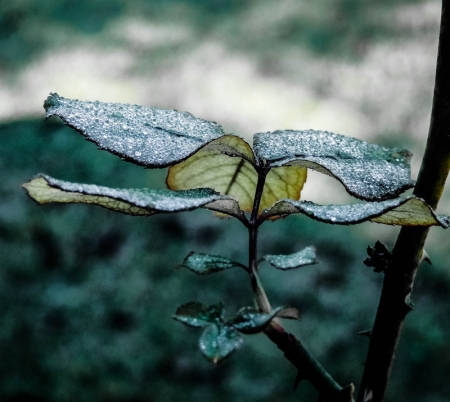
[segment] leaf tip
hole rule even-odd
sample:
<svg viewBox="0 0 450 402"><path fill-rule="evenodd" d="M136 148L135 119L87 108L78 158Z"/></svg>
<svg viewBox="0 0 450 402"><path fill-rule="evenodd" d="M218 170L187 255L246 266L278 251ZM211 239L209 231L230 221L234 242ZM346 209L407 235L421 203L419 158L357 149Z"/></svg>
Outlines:
<svg viewBox="0 0 450 402"><path fill-rule="evenodd" d="M46 99L43 104L43 106L47 113L47 117L49 117L51 115L49 111L50 108L58 106L60 103L60 101L61 97L56 93L50 93L48 97Z"/></svg>

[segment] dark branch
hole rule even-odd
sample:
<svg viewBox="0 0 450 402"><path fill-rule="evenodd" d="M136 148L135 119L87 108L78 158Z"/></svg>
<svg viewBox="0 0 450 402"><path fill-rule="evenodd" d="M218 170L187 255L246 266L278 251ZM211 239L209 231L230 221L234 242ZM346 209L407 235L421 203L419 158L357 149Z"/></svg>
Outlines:
<svg viewBox="0 0 450 402"><path fill-rule="evenodd" d="M371 336L367 358L358 397L358 402L381 402L384 398L402 326L406 315L411 309L409 299L413 286L418 267L423 258L423 248L429 229L417 227L405 227L401 230L392 253L392 267L386 271L380 301ZM422 198L435 210L443 191L450 167L450 137L448 127L450 118L450 0L443 0L436 75L431 121L427 144L416 186L414 191L415 195Z"/></svg>

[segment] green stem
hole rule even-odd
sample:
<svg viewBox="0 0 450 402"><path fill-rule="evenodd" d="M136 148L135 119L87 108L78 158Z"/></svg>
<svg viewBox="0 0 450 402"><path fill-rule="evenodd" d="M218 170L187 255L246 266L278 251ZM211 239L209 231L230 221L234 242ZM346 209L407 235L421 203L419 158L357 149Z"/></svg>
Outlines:
<svg viewBox="0 0 450 402"><path fill-rule="evenodd" d="M253 207L248 229L249 229L249 266L251 283L257 307L263 312L267 313L271 311L271 307L263 288L258 275L257 245L258 237L258 229L257 220L259 208L263 191L266 177L270 169L271 168L263 166L258 171L258 180L256 188Z"/></svg>
<svg viewBox="0 0 450 402"><path fill-rule="evenodd" d="M367 358L358 397L358 402L381 402L384 398L394 359L396 349L405 317L410 310L405 302L412 290L418 267L422 259L424 246L429 230L428 228L414 227L402 227L392 253L393 265L391 269L385 273L384 281L379 304L370 340ZM414 192L416 196L423 198L432 208L436 209L444 187L450 168L450 133L448 128L450 119L450 0L443 0L434 96L430 128L425 153Z"/></svg>
<svg viewBox="0 0 450 402"><path fill-rule="evenodd" d="M353 402L352 396L354 389L352 384L342 388L321 365L318 361L314 359L295 336L285 331L275 318L264 332L269 339L277 345L279 349L283 351L285 356L297 369L299 374L298 378L309 380L319 393L322 401L337 402ZM270 167L264 166L258 168L258 180L256 188L252 212L248 227L249 233L249 269L252 288L254 294L255 302L260 311L267 313L272 310L268 299L260 280L258 273L257 247L259 222L258 221L258 213L265 182Z"/></svg>

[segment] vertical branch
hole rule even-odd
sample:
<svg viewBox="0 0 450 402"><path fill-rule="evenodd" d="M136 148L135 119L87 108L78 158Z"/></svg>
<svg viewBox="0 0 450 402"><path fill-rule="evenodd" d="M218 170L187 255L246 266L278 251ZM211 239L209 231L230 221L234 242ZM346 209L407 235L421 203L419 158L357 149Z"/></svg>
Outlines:
<svg viewBox="0 0 450 402"><path fill-rule="evenodd" d="M253 207L248 229L249 229L249 267L251 284L257 306L261 311L267 313L271 311L271 306L261 284L257 271L258 271L257 252L258 230L257 218L262 195L267 174L271 168L263 166L258 170L258 179L255 194Z"/></svg>
<svg viewBox="0 0 450 402"><path fill-rule="evenodd" d="M424 245L429 229L417 227L403 227L400 232L392 253L393 263L392 267L386 271L380 300L371 336L367 358L358 397L358 402L381 402L384 398L394 358L395 352L405 317L411 309L409 305L409 297L412 290L418 267L422 259ZM434 94L430 128L425 152L414 193L417 196L422 198L435 210L443 191L445 183L450 167L450 50L450 0L443 0L437 64Z"/></svg>
<svg viewBox="0 0 450 402"><path fill-rule="evenodd" d="M345 387L341 387L321 365L319 362L312 357L299 340L293 335L285 331L283 327L274 319L265 330L266 336L282 350L285 356L298 370L297 382L303 379L308 380L316 388L320 395L320 400L334 402L354 402L353 397L354 387L352 383ZM259 222L257 218L266 177L271 167L264 165L257 167L258 177L251 217L248 225L249 235L249 268L250 278L256 304L260 311L268 313L272 310L268 299L259 278L258 271L257 248Z"/></svg>

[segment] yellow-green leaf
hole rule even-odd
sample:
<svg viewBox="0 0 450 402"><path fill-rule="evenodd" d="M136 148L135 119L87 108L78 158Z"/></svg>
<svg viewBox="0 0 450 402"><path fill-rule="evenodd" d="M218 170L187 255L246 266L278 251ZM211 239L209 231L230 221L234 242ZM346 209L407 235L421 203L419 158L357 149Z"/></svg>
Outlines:
<svg viewBox="0 0 450 402"><path fill-rule="evenodd" d="M167 186L174 190L191 189L201 187L210 187L224 195L229 195L234 197L238 200L240 208L245 211L251 212L258 178L254 165L254 157L250 146L241 138L231 135L227 135L211 142L195 154L186 160L170 168L167 179ZM300 199L300 194L306 179L306 168L295 166L283 166L272 169L267 176L263 194L261 200L259 212L271 206L279 200L285 198L296 200Z"/></svg>

